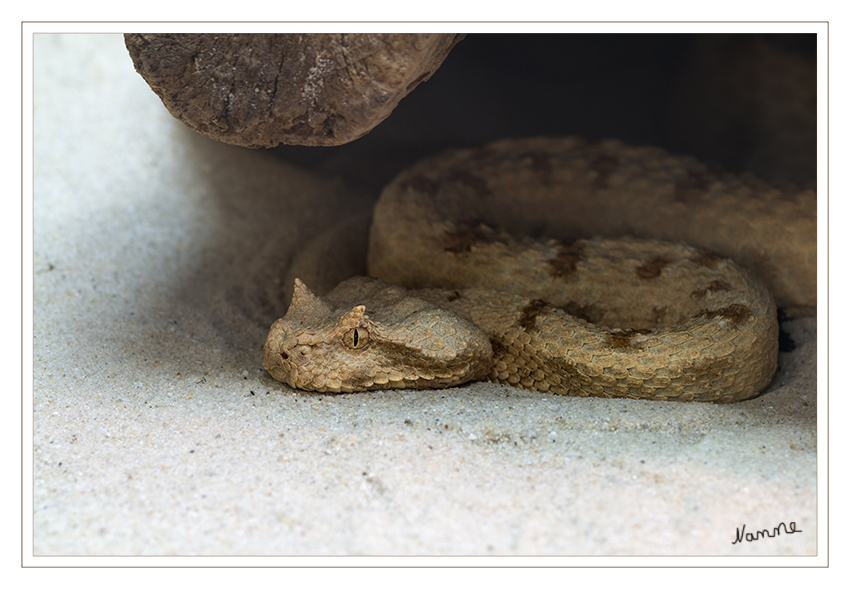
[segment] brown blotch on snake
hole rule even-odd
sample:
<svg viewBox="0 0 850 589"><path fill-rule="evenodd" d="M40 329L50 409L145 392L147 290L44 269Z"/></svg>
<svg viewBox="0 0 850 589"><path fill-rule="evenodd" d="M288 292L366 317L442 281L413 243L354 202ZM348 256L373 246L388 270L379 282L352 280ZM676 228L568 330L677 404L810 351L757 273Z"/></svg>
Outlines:
<svg viewBox="0 0 850 589"><path fill-rule="evenodd" d="M663 269L671 263L671 260L664 257L657 257L646 263L640 266L636 270L636 274L640 279L645 280L656 278L660 275Z"/></svg>
<svg viewBox="0 0 850 589"><path fill-rule="evenodd" d="M461 222L452 230L446 232L443 236L443 247L444 251L454 253L466 253L471 251L474 246L485 243L491 243L496 241L496 236L494 231L485 225L474 221L465 221Z"/></svg>
<svg viewBox="0 0 850 589"><path fill-rule="evenodd" d="M720 318L729 320L731 324L736 326L743 323L752 317L753 313L748 306L740 304L734 304L727 307L720 309L701 312L698 317L707 319Z"/></svg>
<svg viewBox="0 0 850 589"><path fill-rule="evenodd" d="M536 299L531 301L522 309L519 320L519 324L523 329L532 330L535 325L537 317L541 313L550 309L549 305L546 302L539 299Z"/></svg>
<svg viewBox="0 0 850 589"><path fill-rule="evenodd" d="M701 249L694 252L690 257L692 261L708 268L714 268L723 259L719 255L708 249Z"/></svg>
<svg viewBox="0 0 850 589"><path fill-rule="evenodd" d="M559 247L558 252L554 258L548 261L551 275L556 278L566 277L577 271L578 264L583 260L584 251L583 242L574 241L568 244L563 244Z"/></svg>
<svg viewBox="0 0 850 589"><path fill-rule="evenodd" d="M574 301L568 301L560 307L568 314L586 321L590 323L597 323L602 319L604 312L596 306L592 304L581 305Z"/></svg>
<svg viewBox="0 0 850 589"><path fill-rule="evenodd" d="M651 333L651 330L645 329L638 329L636 330L630 329L609 333L611 348L624 348L632 346L632 339L639 335L646 335Z"/></svg>

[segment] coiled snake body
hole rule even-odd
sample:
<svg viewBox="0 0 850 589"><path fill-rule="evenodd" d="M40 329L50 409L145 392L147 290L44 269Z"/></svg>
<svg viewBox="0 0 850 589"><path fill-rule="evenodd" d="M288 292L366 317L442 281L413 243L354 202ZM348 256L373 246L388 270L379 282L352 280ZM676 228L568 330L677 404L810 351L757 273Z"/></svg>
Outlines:
<svg viewBox="0 0 850 589"><path fill-rule="evenodd" d="M784 193L751 178L716 174L692 159L672 156L656 148L632 148L615 141L591 143L578 138L507 140L481 147L450 152L412 166L385 188L374 211L369 250L369 278L350 278L321 299L298 280L288 313L273 324L264 349L264 367L278 380L305 390L340 392L392 388L437 388L482 378L557 394L667 400L730 402L755 396L769 384L777 365L778 329L773 295L784 305L809 309L815 305L815 193ZM722 255L737 258L747 270Z"/></svg>

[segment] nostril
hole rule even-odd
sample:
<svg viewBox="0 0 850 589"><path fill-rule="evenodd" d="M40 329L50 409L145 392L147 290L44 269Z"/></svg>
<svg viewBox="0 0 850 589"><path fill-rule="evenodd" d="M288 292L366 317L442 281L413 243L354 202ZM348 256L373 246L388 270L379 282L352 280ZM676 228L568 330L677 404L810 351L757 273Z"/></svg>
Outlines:
<svg viewBox="0 0 850 589"><path fill-rule="evenodd" d="M280 354L283 360L287 360L289 359L289 355L285 352L280 352Z"/></svg>

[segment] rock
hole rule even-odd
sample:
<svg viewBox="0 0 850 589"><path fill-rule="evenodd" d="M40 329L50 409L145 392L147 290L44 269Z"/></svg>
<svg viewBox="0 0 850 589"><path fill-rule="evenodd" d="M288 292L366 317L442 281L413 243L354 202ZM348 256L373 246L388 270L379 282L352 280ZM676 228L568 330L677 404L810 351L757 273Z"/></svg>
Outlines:
<svg viewBox="0 0 850 589"><path fill-rule="evenodd" d="M137 71L161 99L171 114L199 133L226 143L255 148L291 144L314 146L341 145L363 136L390 115L401 99L437 70L450 51L465 35L458 34L125 34L125 43Z"/></svg>

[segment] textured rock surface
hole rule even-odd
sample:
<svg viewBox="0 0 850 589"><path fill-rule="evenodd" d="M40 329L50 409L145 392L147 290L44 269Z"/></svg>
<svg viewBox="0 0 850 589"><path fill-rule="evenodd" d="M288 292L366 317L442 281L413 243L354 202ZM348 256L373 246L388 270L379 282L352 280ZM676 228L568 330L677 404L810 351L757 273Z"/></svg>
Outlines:
<svg viewBox="0 0 850 589"><path fill-rule="evenodd" d="M390 115L401 99L433 74L463 35L438 34L126 34L125 41L136 68L172 114L193 129L216 140L247 147L271 147L283 144L318 146L340 145L361 137Z"/></svg>

